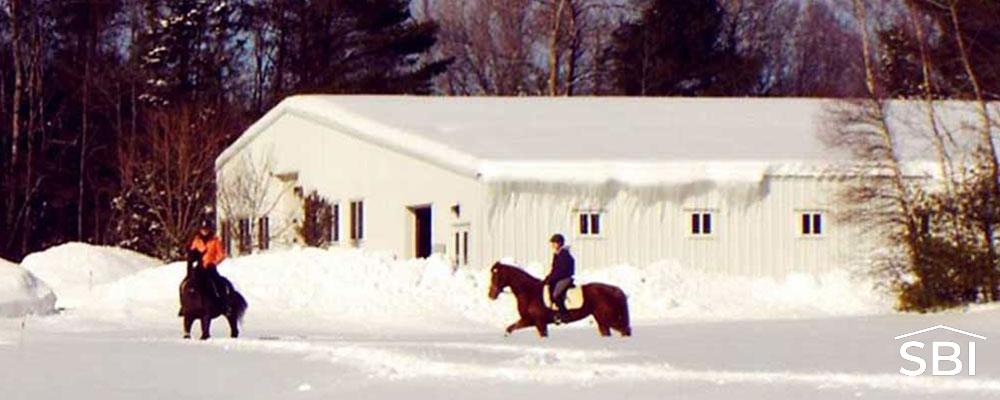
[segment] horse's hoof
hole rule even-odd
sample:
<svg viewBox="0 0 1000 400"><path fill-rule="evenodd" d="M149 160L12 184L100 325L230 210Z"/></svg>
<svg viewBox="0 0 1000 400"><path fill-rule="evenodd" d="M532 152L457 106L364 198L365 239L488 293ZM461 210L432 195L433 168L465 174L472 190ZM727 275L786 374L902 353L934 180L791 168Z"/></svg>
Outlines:
<svg viewBox="0 0 1000 400"><path fill-rule="evenodd" d="M206 336L202 336L200 339L200 340L205 341L209 339L211 337Z"/></svg>
<svg viewBox="0 0 1000 400"><path fill-rule="evenodd" d="M191 339L191 335L187 334L185 335L183 335L183 339Z"/></svg>

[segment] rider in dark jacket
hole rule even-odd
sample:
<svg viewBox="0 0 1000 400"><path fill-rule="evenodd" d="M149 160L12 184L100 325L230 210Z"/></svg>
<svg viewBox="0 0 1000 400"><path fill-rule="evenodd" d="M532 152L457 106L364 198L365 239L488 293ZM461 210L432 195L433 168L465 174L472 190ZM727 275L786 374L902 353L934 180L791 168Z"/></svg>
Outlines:
<svg viewBox="0 0 1000 400"><path fill-rule="evenodd" d="M551 301L556 305L558 312L555 318L555 323L560 323L566 319L567 310L565 304L566 291L572 286L575 269L575 261L569 250L565 245L565 238L560 234L556 234L551 237L550 242L554 252L551 271L543 281L548 287Z"/></svg>

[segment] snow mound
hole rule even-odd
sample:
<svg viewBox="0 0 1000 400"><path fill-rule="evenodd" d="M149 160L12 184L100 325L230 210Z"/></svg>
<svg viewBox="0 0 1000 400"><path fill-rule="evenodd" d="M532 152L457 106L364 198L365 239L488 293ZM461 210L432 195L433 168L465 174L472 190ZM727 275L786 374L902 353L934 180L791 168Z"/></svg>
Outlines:
<svg viewBox="0 0 1000 400"><path fill-rule="evenodd" d="M232 281L249 301L248 324L350 331L374 331L390 333L393 328L434 331L453 331L502 328L517 319L514 297L504 293L497 302L488 300L489 269L453 269L445 259L436 256L426 260L399 260L358 250L325 250L308 248L279 251L227 260L220 267L220 272ZM821 276L791 275L784 279L737 277L695 271L670 262L662 262L644 267L622 266L580 271L578 283L599 281L620 286L628 295L632 319L636 324L701 320L778 319L878 314L891 311L891 300L877 294L870 284L845 273L834 273ZM161 322L175 318L178 305L178 285L185 273L184 263L174 263L160 268L148 269L98 288L93 302L79 311L113 319ZM539 264L526 269L538 277L544 268Z"/></svg>
<svg viewBox="0 0 1000 400"><path fill-rule="evenodd" d="M86 302L95 287L115 281L124 277L155 266L162 265L161 261L135 252L119 248L97 246L81 243L68 243L26 256L20 266L29 271L49 285L58 296L58 306L64 308L75 308Z"/></svg>
<svg viewBox="0 0 1000 400"><path fill-rule="evenodd" d="M891 312L893 299L875 290L874 282L846 271L835 271L819 275L797 273L788 275L782 280L718 274L688 269L674 262L663 261L641 268L625 265L590 271L583 271L581 278L588 281L610 282L619 286L628 294L633 319L641 320L674 319L717 320L750 319L784 319L877 314Z"/></svg>
<svg viewBox="0 0 1000 400"><path fill-rule="evenodd" d="M56 296L51 289L29 272L15 264L0 259L0 318L13 318L31 314L48 314L55 311Z"/></svg>
<svg viewBox="0 0 1000 400"><path fill-rule="evenodd" d="M339 329L368 331L402 327L432 331L444 329L452 330L484 324L493 325L509 322L510 305L487 302L488 279L483 272L454 271L444 259L396 261L389 257L356 250L327 250L308 248L276 252L230 259L219 265L220 273L230 279L248 301L250 309L246 318L249 323L265 321L269 324L335 327ZM100 302L88 306L100 315L117 315L130 319L160 320L175 317L178 304L178 285L185 275L185 263L174 263L163 267L144 271L101 288Z"/></svg>

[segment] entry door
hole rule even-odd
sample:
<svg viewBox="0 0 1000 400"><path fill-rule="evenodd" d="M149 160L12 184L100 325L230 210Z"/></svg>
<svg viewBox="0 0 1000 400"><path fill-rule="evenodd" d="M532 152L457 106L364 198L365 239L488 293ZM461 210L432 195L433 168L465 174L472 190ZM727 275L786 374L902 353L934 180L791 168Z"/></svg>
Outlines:
<svg viewBox="0 0 1000 400"><path fill-rule="evenodd" d="M432 252L432 208L429 206L411 208L414 218L415 223L414 230L414 242L415 256L418 258L426 258L430 256Z"/></svg>

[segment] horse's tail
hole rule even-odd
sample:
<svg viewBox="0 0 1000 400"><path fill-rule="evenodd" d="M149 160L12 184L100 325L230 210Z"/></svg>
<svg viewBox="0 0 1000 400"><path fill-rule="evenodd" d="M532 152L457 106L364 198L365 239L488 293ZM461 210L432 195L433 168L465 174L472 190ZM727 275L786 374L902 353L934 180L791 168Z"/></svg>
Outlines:
<svg viewBox="0 0 1000 400"><path fill-rule="evenodd" d="M244 297L237 291L233 291L230 300L230 308L232 315L237 322L238 323L242 322L242 320L248 307L248 304Z"/></svg>
<svg viewBox="0 0 1000 400"><path fill-rule="evenodd" d="M627 296L624 292L619 289L620 303L619 323L620 331L624 336L631 336L631 332L630 317Z"/></svg>

